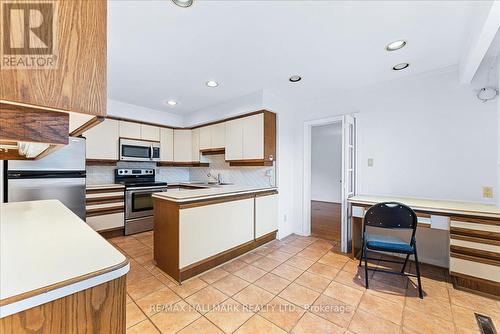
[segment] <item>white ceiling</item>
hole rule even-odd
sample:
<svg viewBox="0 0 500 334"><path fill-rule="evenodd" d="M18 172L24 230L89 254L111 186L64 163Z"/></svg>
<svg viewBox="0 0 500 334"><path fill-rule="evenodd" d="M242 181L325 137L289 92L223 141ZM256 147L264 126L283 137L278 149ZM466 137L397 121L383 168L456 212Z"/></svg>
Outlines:
<svg viewBox="0 0 500 334"><path fill-rule="evenodd" d="M186 9L174 6L169 0L153 1L109 0L108 5L108 94L111 99L155 109L185 114L263 89L292 102L305 101L328 96L332 93L437 69L458 63L468 37L467 29L478 1L382 1L220 1L196 0L193 6ZM396 52L385 52L385 44L401 38L408 40L408 46ZM391 70L392 66L401 62L411 62L409 70L397 72ZM222 84L216 89L205 87L204 82L210 79L217 80ZM287 81L291 74L300 74L304 79L295 85ZM174 108L161 104L165 99L174 99L180 103Z"/></svg>

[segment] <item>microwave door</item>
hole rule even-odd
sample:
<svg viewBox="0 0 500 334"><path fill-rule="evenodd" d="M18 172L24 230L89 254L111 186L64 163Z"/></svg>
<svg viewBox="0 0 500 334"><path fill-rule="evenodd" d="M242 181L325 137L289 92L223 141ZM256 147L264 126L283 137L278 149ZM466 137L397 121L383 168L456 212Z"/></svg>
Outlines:
<svg viewBox="0 0 500 334"><path fill-rule="evenodd" d="M121 147L121 154L122 160L135 160L139 161L150 160L150 147L146 146L133 145L127 144L122 144Z"/></svg>

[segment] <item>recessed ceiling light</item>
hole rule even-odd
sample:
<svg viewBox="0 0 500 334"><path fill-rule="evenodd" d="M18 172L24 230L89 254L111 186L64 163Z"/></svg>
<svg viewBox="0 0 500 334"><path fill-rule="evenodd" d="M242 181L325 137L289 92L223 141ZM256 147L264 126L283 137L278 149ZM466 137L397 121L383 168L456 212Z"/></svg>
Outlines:
<svg viewBox="0 0 500 334"><path fill-rule="evenodd" d="M173 100L169 100L165 102L170 106L174 106L177 105L177 102Z"/></svg>
<svg viewBox="0 0 500 334"><path fill-rule="evenodd" d="M398 70L402 70L408 68L410 64L408 63L401 63L399 64L398 64L394 66L393 65L393 70L400 71Z"/></svg>
<svg viewBox="0 0 500 334"><path fill-rule="evenodd" d="M407 42L404 40L399 40L392 42L387 45L386 48L387 51L395 51L400 49L406 46Z"/></svg>
<svg viewBox="0 0 500 334"><path fill-rule="evenodd" d="M215 81L211 80L207 81L206 82L206 86L208 87L215 88L213 87L218 87L219 85L219 83Z"/></svg>
<svg viewBox="0 0 500 334"><path fill-rule="evenodd" d="M194 0L172 0L173 3L180 7L187 8L185 7L190 7L193 3Z"/></svg>
<svg viewBox="0 0 500 334"><path fill-rule="evenodd" d="M294 75L290 77L289 80L291 82L299 82L302 78L302 77L298 75Z"/></svg>

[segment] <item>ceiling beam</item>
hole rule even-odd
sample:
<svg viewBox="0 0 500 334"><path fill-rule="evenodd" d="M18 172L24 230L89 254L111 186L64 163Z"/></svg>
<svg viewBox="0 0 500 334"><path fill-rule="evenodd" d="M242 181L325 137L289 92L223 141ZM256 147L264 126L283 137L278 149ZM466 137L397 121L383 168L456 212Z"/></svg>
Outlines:
<svg viewBox="0 0 500 334"><path fill-rule="evenodd" d="M485 18L483 22L479 22L479 27L473 31L473 34L470 38L469 48L466 51L466 53L460 65L460 82L463 84L470 84L480 65L496 35L500 27L500 2L493 1Z"/></svg>

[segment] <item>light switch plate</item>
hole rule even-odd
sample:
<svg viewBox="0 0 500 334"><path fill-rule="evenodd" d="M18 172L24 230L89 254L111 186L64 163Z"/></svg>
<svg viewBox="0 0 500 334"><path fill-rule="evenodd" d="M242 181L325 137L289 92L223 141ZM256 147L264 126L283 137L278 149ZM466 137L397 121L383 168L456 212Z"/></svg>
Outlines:
<svg viewBox="0 0 500 334"><path fill-rule="evenodd" d="M485 186L483 188L483 198L493 198L493 187L489 187Z"/></svg>
<svg viewBox="0 0 500 334"><path fill-rule="evenodd" d="M368 167L373 167L374 163L374 159L373 158L369 158L368 161Z"/></svg>

